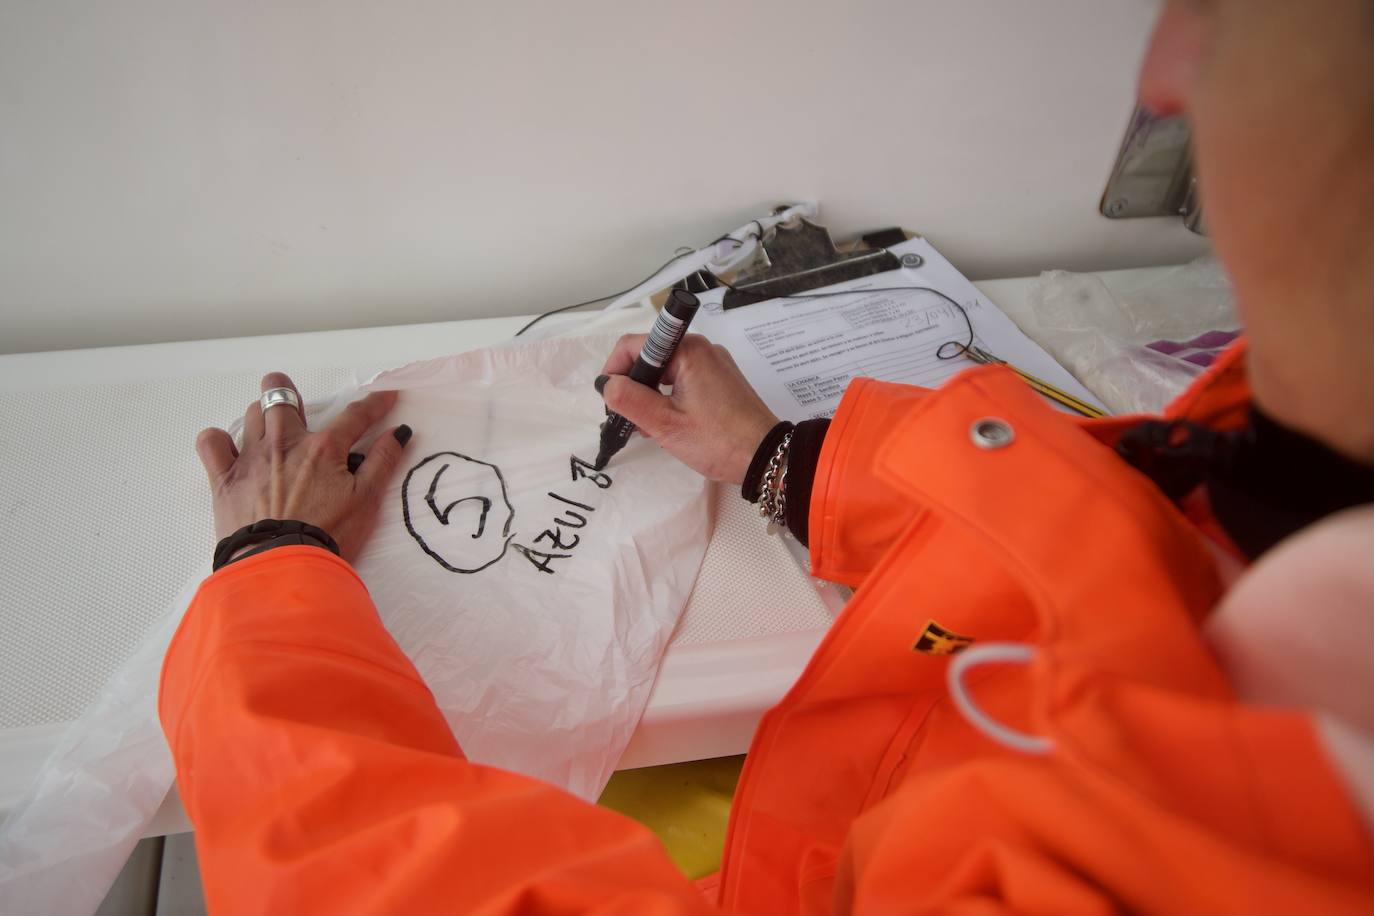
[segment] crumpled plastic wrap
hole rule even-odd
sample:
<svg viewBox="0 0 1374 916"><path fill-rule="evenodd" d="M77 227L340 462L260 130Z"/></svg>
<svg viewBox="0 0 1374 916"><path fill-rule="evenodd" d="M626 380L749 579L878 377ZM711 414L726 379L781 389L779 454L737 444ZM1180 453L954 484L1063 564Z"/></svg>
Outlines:
<svg viewBox="0 0 1374 916"><path fill-rule="evenodd" d="M174 778L173 763L155 711L161 662L176 626L197 587L190 584L138 648L115 673L98 699L65 731L31 789L0 826L0 912L8 916L87 914L95 911L162 802Z"/></svg>
<svg viewBox="0 0 1374 916"><path fill-rule="evenodd" d="M416 430L383 501L377 528L356 565L391 632L424 676L469 758L542 778L591 800L599 794L636 727L678 617L687 603L709 540L708 483L642 437L635 437L603 473L573 459L594 459L603 407L591 384L616 336L603 334L479 350L383 372L361 390L393 388L403 392L388 423L406 422ZM156 693L165 649L198 583L191 583L84 716L67 729L28 796L0 823L0 914L93 913L172 785L173 767L156 715ZM350 387L325 406L307 411L314 428L360 393Z"/></svg>
<svg viewBox="0 0 1374 916"><path fill-rule="evenodd" d="M1054 271L1043 272L1028 291L1024 307L1007 310L1025 333L1042 346L1117 414L1158 412L1209 366L1212 358L1236 337L1239 325L1228 281L1216 260L1204 257L1136 287L1109 289L1097 275Z"/></svg>
<svg viewBox="0 0 1374 916"><path fill-rule="evenodd" d="M417 665L469 758L544 779L592 801L599 795L639 720L664 650L697 576L709 537L707 482L642 436L635 436L602 472L592 468L604 406L591 384L615 337L583 337L465 354L384 372L362 389L401 391L391 422L405 421L416 430L384 501L377 529L356 564L393 636Z"/></svg>

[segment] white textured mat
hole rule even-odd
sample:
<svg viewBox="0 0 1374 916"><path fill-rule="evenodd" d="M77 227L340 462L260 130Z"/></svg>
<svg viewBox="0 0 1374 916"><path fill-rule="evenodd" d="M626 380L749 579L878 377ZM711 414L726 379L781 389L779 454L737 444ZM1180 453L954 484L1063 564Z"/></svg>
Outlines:
<svg viewBox="0 0 1374 916"><path fill-rule="evenodd" d="M204 560L214 542L208 490L193 444L198 430L241 413L257 389L259 376L250 374L0 393L0 633L0 729L44 725L76 719ZM325 396L352 377L346 370L306 370L295 377L306 398Z"/></svg>
<svg viewBox="0 0 1374 916"><path fill-rule="evenodd" d="M715 488L715 527L698 581L671 645L680 648L827 628L832 619L809 578L789 553L780 537L767 535L755 508L740 498L738 487L719 485Z"/></svg>

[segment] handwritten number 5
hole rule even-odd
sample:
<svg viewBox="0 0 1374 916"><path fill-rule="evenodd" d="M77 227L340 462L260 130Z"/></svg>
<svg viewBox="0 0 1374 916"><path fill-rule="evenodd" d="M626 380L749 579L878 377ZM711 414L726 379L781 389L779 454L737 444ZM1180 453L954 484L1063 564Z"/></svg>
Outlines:
<svg viewBox="0 0 1374 916"><path fill-rule="evenodd" d="M492 502L489 498L478 496L464 497L451 502L441 510L435 501L435 496L439 480L450 465L445 463L435 475L426 494L425 501L441 525L448 525L450 515L456 506L464 502L476 500L481 504L476 532L470 536L476 540L483 535L487 518Z"/></svg>

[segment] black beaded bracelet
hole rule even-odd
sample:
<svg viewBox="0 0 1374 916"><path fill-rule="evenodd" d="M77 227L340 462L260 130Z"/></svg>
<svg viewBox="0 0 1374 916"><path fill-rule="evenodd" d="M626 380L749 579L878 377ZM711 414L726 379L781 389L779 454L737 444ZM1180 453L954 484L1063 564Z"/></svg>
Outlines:
<svg viewBox="0 0 1374 916"><path fill-rule="evenodd" d="M232 562L281 546L297 545L318 546L340 556L339 547L332 537L322 529L298 520L263 519L239 529L219 542L214 553L213 567L215 571ZM234 558L235 552L251 545L259 545L254 549Z"/></svg>

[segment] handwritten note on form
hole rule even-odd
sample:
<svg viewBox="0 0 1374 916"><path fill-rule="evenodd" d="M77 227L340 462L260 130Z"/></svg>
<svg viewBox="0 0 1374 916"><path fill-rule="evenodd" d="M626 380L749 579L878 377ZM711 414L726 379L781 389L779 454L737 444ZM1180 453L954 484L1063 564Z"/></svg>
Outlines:
<svg viewBox="0 0 1374 916"><path fill-rule="evenodd" d="M726 347L769 408L781 418L793 420L832 416L850 379L860 376L933 388L974 363L966 357L941 360L937 353L943 343L967 341L968 326L957 308L934 293L900 287L933 287L958 302L967 311L977 344L1006 361L1093 405L1101 402L999 310L926 241L918 237L889 249L905 263L900 269L813 291L853 293L813 298L794 297L771 300L725 311L721 305L723 288L701 294L702 307L690 329Z"/></svg>

